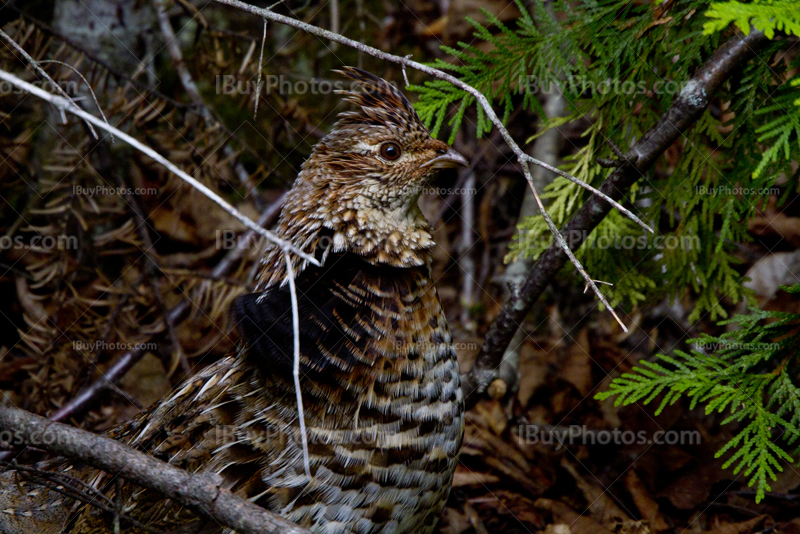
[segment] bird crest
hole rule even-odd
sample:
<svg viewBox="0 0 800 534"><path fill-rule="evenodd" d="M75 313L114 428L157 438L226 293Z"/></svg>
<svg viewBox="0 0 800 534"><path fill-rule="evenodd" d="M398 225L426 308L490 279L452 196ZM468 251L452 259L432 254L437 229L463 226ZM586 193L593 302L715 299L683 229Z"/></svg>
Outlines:
<svg viewBox="0 0 800 534"><path fill-rule="evenodd" d="M335 71L356 82L351 90L339 90L334 92L345 96L344 100L357 106L357 111L346 111L339 114L338 118L337 127L363 124L378 126L387 126L407 130L418 130L427 135L428 132L411 104L401 91L392 84L373 74L357 68L348 66Z"/></svg>

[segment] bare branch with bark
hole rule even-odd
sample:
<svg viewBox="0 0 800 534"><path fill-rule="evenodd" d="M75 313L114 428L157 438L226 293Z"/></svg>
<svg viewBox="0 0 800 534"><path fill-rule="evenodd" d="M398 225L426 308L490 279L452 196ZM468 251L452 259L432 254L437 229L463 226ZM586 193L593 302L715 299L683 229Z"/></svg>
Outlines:
<svg viewBox="0 0 800 534"><path fill-rule="evenodd" d="M753 57L757 51L769 41L761 32L751 29L748 35L736 35L718 49L687 84L667 111L651 129L627 152L617 168L599 189L615 199L621 199L634 183L644 176L657 160L682 134L696 123L718 90L729 78L734 70ZM553 244L538 258L517 295L511 297L491 326L473 368L463 376L465 392L481 394L497 376L497 369L512 338L534 303L567 260L567 256L559 245ZM609 204L593 195L563 227L560 235L582 236L570 242L571 250L577 250L585 237L611 212Z"/></svg>
<svg viewBox="0 0 800 534"><path fill-rule="evenodd" d="M15 440L27 446L34 446L108 472L140 486L161 493L201 515L242 534L311 534L308 530L275 515L261 507L243 498L237 496L221 486L221 478L209 473L191 474L113 440L43 418L20 409L0 405L0 431L14 436Z"/></svg>

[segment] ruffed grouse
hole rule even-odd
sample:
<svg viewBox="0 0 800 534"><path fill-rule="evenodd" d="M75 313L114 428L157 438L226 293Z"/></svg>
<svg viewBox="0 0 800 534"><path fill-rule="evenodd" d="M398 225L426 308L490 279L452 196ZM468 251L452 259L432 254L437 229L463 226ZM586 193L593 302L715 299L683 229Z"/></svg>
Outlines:
<svg viewBox="0 0 800 534"><path fill-rule="evenodd" d="M293 256L300 315L301 380L312 477L305 475L292 370L293 324L284 252L276 246L267 253L257 293L238 298L233 307L244 340L237 355L220 360L180 386L176 392L136 418L110 431L108 435L190 471L210 470L220 474L233 491L313 531L328 534L430 534L448 496L463 431L463 403L457 361L443 310L431 277L432 231L416 203L422 188L437 169L466 163L463 156L431 136L403 94L382 79L353 67L341 72L356 83L346 97L357 109L341 113L333 130L314 147L283 206L277 234L320 260L322 268ZM111 516L90 506L60 502L63 497L24 485L31 495L22 497L11 473L4 473L0 479L0 530L6 534L103 533L112 531ZM125 483L121 486L127 515L164 531L210 533L223 530L162 496ZM74 465L69 471L111 497L117 489L109 474ZM143 530L123 521L122 532L139 533Z"/></svg>

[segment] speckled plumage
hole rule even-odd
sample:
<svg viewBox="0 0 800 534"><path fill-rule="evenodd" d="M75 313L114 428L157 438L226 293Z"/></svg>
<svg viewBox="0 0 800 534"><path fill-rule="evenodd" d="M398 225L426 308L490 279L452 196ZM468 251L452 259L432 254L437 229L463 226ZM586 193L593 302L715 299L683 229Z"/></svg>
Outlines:
<svg viewBox="0 0 800 534"><path fill-rule="evenodd" d="M447 499L463 433L463 401L456 358L443 310L430 276L432 232L416 203L421 188L437 168L465 162L443 142L432 139L403 95L381 79L349 67L342 73L362 85L346 97L358 109L341 113L333 131L316 145L286 200L276 233L322 261L322 268L294 259L301 323L301 377L312 477L305 477L292 374L292 322L284 256L277 246L267 253L257 293L239 298L233 307L244 339L238 354L211 365L139 417L109 432L113 437L191 471L210 470L220 474L230 489L313 531L328 534L430 534ZM127 514L166 531L205 533L223 531L154 493L124 484ZM71 533L90 534L109 532L108 514L78 504L73 510L53 516ZM107 475L84 469L79 476L111 495L115 488ZM402 154L393 162L381 156L385 142L395 143ZM124 532L142 532L128 524Z"/></svg>

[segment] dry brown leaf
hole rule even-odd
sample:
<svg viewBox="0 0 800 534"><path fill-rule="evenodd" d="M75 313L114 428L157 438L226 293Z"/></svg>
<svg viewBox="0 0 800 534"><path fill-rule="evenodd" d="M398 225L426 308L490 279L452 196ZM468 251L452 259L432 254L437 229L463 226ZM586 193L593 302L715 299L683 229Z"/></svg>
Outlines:
<svg viewBox="0 0 800 534"><path fill-rule="evenodd" d="M538 465L528 462L527 458L523 455L517 444L501 439L485 428L479 428L470 416L465 431L464 442L461 452L462 458L473 457L478 459L488 467L487 471L501 474L505 478L509 478L521 486L532 495L539 495L554 483Z"/></svg>
<svg viewBox="0 0 800 534"><path fill-rule="evenodd" d="M539 509L548 512L552 515L554 523L559 524L565 524L569 525L572 532L583 534L611 534L612 531L607 529L592 519L585 515L580 514L565 504L560 502L548 499L538 499L534 505Z"/></svg>
<svg viewBox="0 0 800 534"><path fill-rule="evenodd" d="M652 534L651 530L645 521L626 520L615 527L614 531L618 534Z"/></svg>
<svg viewBox="0 0 800 534"><path fill-rule="evenodd" d="M177 241L188 243L197 243L198 239L194 226L190 221L182 220L175 211L166 207L158 207L149 214L149 219L153 226L159 233Z"/></svg>
<svg viewBox="0 0 800 534"><path fill-rule="evenodd" d="M591 361L589 350L588 329L584 328L575 339L575 343L570 344L566 350L566 360L560 370L559 375L573 385L581 395L585 396L589 394L593 386L591 374Z"/></svg>
<svg viewBox="0 0 800 534"><path fill-rule="evenodd" d="M792 217L788 217L782 213L776 213L769 210L766 217L756 217L749 222L748 227L749 231L761 237L779 237L789 242L795 247L800 247L800 218Z"/></svg>
<svg viewBox="0 0 800 534"><path fill-rule="evenodd" d="M501 435L505 430L508 422L501 403L499 400L488 400L477 403L471 414L470 420L478 426L489 429L496 435Z"/></svg>
<svg viewBox="0 0 800 534"><path fill-rule="evenodd" d="M535 526L537 531L544 527L544 521L541 515L537 510L533 501L517 493L510 491L497 490L492 493L499 501L498 512L505 511L510 514L517 520L522 523Z"/></svg>
<svg viewBox="0 0 800 534"><path fill-rule="evenodd" d="M467 518L477 534L488 534L488 532L476 510L467 502L464 505L464 511Z"/></svg>
<svg viewBox="0 0 800 534"><path fill-rule="evenodd" d="M562 459L561 466L564 469L572 476L576 484L583 494L588 504L588 510L594 519L607 528L614 531L618 525L632 520L617 504L605 488L600 487L596 481L589 482L580 475L574 465L565 459Z"/></svg>
<svg viewBox="0 0 800 534"><path fill-rule="evenodd" d="M165 370L160 359L148 352L124 377L121 382L122 386L141 406L146 407L159 400L171 390L171 384L167 378Z"/></svg>
<svg viewBox="0 0 800 534"><path fill-rule="evenodd" d="M527 406L536 389L540 386L544 384L547 374L547 366L545 360L541 356L540 351L536 350L531 343L523 343L520 352L519 371L520 377L517 394L519 401L522 406Z"/></svg>
<svg viewBox="0 0 800 534"><path fill-rule="evenodd" d="M730 472L721 470L721 462L715 461L700 462L695 466L687 466L682 474L665 488L655 495L668 498L675 507L682 510L690 510L695 508L698 503L705 502L709 496L712 485L731 476Z"/></svg>
<svg viewBox="0 0 800 534"><path fill-rule="evenodd" d="M443 512L438 527L439 534L462 534L473 529L466 515L454 508L446 507Z"/></svg>
<svg viewBox="0 0 800 534"><path fill-rule="evenodd" d="M654 532L661 532L667 530L669 526L660 510L658 505L634 470L630 469L626 476L625 485L642 517L648 522L650 529Z"/></svg>
<svg viewBox="0 0 800 534"><path fill-rule="evenodd" d="M800 518L795 518L785 523L781 524L776 528L775 532L779 532L781 534L800 534Z"/></svg>
<svg viewBox="0 0 800 534"><path fill-rule="evenodd" d="M448 25L448 18L446 14L430 23L426 24L419 22L414 26L415 33L423 37L432 38L440 38Z"/></svg>
<svg viewBox="0 0 800 534"><path fill-rule="evenodd" d="M474 472L467 469L463 465L458 465L454 474L452 487L481 486L498 483L501 479L493 474Z"/></svg>
<svg viewBox="0 0 800 534"><path fill-rule="evenodd" d="M756 531L760 532L762 523L769 517L765 515L762 515L743 522L737 523L724 523L711 530L705 531L701 534L749 534Z"/></svg>

